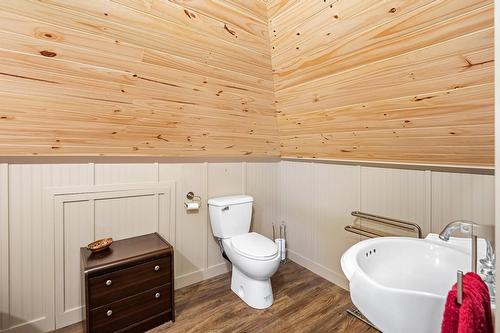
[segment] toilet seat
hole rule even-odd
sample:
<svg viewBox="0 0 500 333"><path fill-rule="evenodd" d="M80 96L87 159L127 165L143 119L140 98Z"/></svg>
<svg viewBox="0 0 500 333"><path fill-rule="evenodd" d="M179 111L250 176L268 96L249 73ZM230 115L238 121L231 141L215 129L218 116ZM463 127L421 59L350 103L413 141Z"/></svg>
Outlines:
<svg viewBox="0 0 500 333"><path fill-rule="evenodd" d="M256 260L269 260L275 258L278 253L278 248L276 244L271 240L255 232L239 235L231 238L231 242L232 246L237 253L245 257Z"/></svg>

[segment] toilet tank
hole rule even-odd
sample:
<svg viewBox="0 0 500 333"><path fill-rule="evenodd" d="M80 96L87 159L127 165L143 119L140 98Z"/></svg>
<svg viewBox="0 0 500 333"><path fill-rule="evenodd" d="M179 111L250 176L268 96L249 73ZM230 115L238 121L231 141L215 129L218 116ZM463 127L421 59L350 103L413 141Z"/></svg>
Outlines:
<svg viewBox="0 0 500 333"><path fill-rule="evenodd" d="M236 195L232 196L216 197L208 200L210 220L214 236L220 238L227 238L242 234L249 232L251 220L253 197L246 195Z"/></svg>

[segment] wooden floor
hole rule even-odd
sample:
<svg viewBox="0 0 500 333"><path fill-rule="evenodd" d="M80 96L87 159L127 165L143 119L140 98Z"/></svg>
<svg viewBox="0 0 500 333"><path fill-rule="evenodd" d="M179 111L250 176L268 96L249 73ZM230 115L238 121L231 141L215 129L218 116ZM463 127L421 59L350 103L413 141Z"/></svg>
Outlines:
<svg viewBox="0 0 500 333"><path fill-rule="evenodd" d="M272 282L275 300L273 305L265 310L256 310L249 307L230 290L230 273L224 274L181 289L176 291L176 322L162 325L150 331L150 333L221 332L288 332L331 332L374 333L378 332L365 324L349 315L344 311L352 306L348 292L333 284L304 268L290 261L281 267L273 277ZM59 333L82 333L82 324L76 324L56 331Z"/></svg>

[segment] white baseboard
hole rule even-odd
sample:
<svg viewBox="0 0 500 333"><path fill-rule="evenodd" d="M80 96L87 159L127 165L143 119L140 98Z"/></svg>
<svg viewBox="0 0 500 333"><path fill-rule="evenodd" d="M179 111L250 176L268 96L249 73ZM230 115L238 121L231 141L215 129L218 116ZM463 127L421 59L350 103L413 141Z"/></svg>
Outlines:
<svg viewBox="0 0 500 333"><path fill-rule="evenodd" d="M15 323L16 319L10 319L14 321L14 323L12 327L0 331L0 332L5 333L36 333L52 331L54 329L53 322L50 322L46 317L42 317L26 322Z"/></svg>
<svg viewBox="0 0 500 333"><path fill-rule="evenodd" d="M175 278L175 289L179 289L187 286L216 276L231 271L231 264L225 262L222 263L209 267L205 270L200 270L179 276Z"/></svg>
<svg viewBox="0 0 500 333"><path fill-rule="evenodd" d="M291 250L287 250L287 252L289 259L331 282L348 291L348 281L345 276L313 261ZM179 276L175 278L175 289L179 289L190 285L225 273L231 271L231 264L224 262L207 268L206 270L200 270Z"/></svg>
<svg viewBox="0 0 500 333"><path fill-rule="evenodd" d="M348 290L348 281L344 275L334 271L307 258L293 251L288 249L287 252L289 259L306 268L316 274L337 285L346 290Z"/></svg>

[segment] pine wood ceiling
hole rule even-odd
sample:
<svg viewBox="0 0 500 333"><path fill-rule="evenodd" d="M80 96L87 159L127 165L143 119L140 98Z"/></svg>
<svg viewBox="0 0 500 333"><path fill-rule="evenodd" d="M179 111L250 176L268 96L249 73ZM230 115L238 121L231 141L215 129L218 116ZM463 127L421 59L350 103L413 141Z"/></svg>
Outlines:
<svg viewBox="0 0 500 333"><path fill-rule="evenodd" d="M0 155L28 155L211 156L284 157L479 166L493 166L493 0L447 0L278 0L258 1L236 0L105 0L85 1L51 0L1 0L0 5Z"/></svg>
<svg viewBox="0 0 500 333"><path fill-rule="evenodd" d="M448 1L444 0L329 0L321 1L278 0L269 2L269 20L278 122L282 156L291 157L435 164L452 164L490 166L494 165L494 106L493 1L475 0Z"/></svg>
<svg viewBox="0 0 500 333"><path fill-rule="evenodd" d="M1 0L0 5L0 68L0 154L5 155L77 155L194 156L280 156L276 125L266 8L262 2L237 1L197 1L181 0L165 1L113 0L74 1L62 0Z"/></svg>

